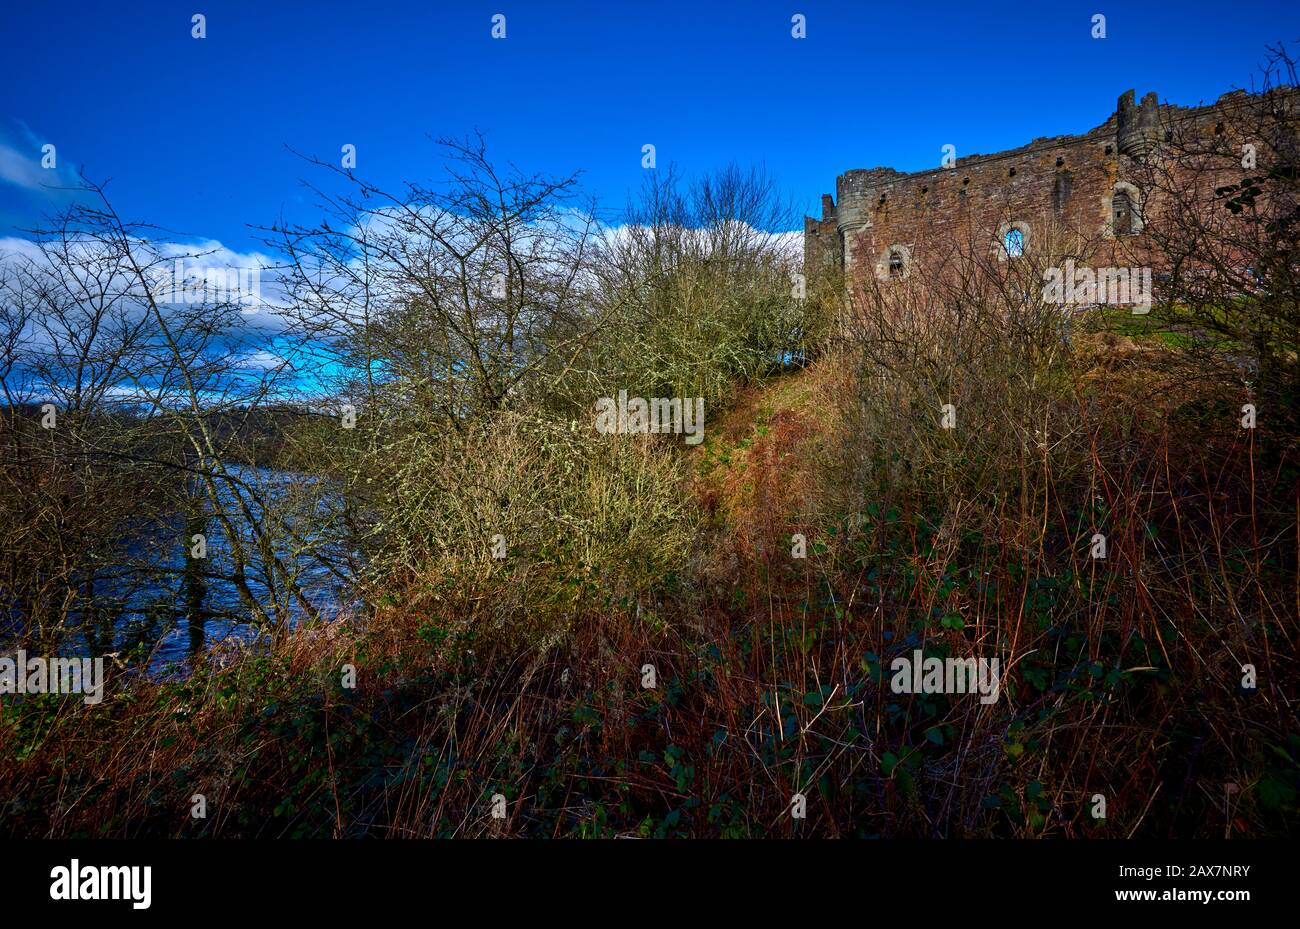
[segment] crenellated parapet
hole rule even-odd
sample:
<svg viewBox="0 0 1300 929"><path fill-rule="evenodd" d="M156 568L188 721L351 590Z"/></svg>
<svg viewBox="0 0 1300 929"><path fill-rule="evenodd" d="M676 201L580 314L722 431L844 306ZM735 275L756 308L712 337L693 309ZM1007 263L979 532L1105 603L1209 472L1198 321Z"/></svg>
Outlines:
<svg viewBox="0 0 1300 929"><path fill-rule="evenodd" d="M1155 92L1146 93L1140 104L1135 103L1135 90L1129 90L1119 98L1115 119L1117 124L1116 137L1119 152L1125 156L1139 160L1143 158L1158 146L1161 132L1160 105Z"/></svg>

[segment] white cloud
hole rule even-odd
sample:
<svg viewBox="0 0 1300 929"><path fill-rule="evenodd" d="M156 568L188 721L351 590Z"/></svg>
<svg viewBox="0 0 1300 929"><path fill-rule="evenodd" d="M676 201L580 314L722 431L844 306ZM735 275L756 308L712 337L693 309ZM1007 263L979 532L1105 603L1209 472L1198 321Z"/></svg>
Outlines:
<svg viewBox="0 0 1300 929"><path fill-rule="evenodd" d="M81 184L77 173L65 159L63 152L56 147L55 152L56 167L46 168L42 166L44 144L56 144L51 140L40 140L24 125L17 131L0 126L0 181L14 185L30 191L39 192L55 197L65 197L71 192L60 188L78 188Z"/></svg>
<svg viewBox="0 0 1300 929"><path fill-rule="evenodd" d="M272 352L263 349L249 353L240 359L241 367L252 370L268 371L276 369L286 364L286 359Z"/></svg>

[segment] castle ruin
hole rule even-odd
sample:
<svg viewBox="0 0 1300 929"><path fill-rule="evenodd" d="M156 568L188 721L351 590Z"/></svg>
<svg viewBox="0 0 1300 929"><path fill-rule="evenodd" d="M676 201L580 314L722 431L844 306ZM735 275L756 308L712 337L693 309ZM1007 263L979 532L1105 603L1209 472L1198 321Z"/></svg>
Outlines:
<svg viewBox="0 0 1300 929"><path fill-rule="evenodd" d="M1004 259L1030 253L1041 238L1064 230L1090 239L1113 256L1119 244L1140 246L1147 203L1136 181L1140 163L1169 136L1171 125L1191 123L1196 131L1222 131L1221 114L1248 95L1234 90L1206 107L1183 107L1160 103L1155 93L1147 93L1139 102L1131 89L1119 98L1117 109L1104 123L1082 134L1037 139L1019 148L994 154L954 158L934 169L906 174L886 167L850 170L836 178L836 194L823 194L821 218L804 217L804 272L812 276L828 268L843 272L849 284L908 276L915 263L930 257L942 262L944 249L955 245L957 237L974 234L987 243L990 253Z"/></svg>

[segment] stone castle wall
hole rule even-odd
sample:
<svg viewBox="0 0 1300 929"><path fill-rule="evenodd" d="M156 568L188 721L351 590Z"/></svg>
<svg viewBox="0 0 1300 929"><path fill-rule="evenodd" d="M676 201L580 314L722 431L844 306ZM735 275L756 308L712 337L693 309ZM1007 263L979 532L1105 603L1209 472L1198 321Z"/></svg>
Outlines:
<svg viewBox="0 0 1300 929"><path fill-rule="evenodd" d="M1154 92L1137 102L1132 90L1120 97L1116 111L1100 126L1079 135L1036 139L1023 147L995 154L957 158L950 166L906 174L889 168L853 169L837 177L835 196L823 195L821 219L805 217L804 272L812 276L825 268L841 269L851 283L872 274L881 279L908 273L919 262L940 262L954 248L988 248L991 255L1005 254L1006 232L1019 229L1027 252L1066 235L1091 240L1099 257L1114 256L1116 239L1123 239L1127 256L1141 240L1143 193L1134 182L1138 161L1155 149L1172 124L1189 120L1211 132L1226 108L1245 95L1241 90L1225 95L1209 107L1187 108L1160 104ZM1116 236L1116 195L1122 192L1132 208Z"/></svg>

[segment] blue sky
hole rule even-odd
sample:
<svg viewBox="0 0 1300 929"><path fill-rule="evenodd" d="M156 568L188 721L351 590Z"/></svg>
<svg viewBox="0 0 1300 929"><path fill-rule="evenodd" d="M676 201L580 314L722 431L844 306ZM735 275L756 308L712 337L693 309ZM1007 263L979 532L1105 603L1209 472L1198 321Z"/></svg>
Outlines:
<svg viewBox="0 0 1300 929"><path fill-rule="evenodd" d="M1248 85L1269 42L1300 40L1300 3L1264 0L1244 4L1202 3L1025 2L993 4L825 2L569 2L405 3L134 0L130 3L5 3L0 19L0 237L13 235L51 205L50 193L36 187L41 144L56 143L62 170L81 165L96 179L112 178L110 192L120 212L175 230L175 238L217 239L233 249L252 250L258 236L246 225L315 217L301 179L324 179L285 147L335 160L343 143L357 145L359 174L391 188L436 174L430 137L486 130L494 153L530 171L584 171L584 187L615 207L641 182L641 145L655 143L661 168L671 162L690 172L733 161L766 164L802 210L812 212L843 169L882 165L913 171L938 164L941 146L951 142L961 156L1016 146L1038 136L1083 131L1101 122L1129 86L1182 105L1211 100L1232 87ZM207 15L207 39L190 38L193 12ZM790 38L793 13L807 15L807 40ZM506 14L507 39L491 39L491 16ZM1091 16L1106 14L1107 38L1091 38Z"/></svg>

